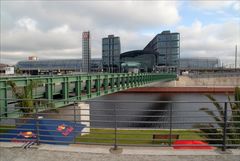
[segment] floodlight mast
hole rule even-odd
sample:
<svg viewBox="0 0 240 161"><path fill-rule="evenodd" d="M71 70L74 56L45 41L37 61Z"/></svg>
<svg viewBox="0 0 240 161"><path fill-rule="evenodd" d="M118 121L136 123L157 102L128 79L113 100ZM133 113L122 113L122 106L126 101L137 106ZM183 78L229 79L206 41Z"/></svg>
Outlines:
<svg viewBox="0 0 240 161"><path fill-rule="evenodd" d="M235 47L235 70L237 70L237 44Z"/></svg>

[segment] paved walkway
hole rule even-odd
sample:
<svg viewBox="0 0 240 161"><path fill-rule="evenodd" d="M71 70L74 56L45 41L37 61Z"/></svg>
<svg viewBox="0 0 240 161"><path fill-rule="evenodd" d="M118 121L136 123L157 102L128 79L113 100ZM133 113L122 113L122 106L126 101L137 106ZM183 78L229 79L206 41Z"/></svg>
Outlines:
<svg viewBox="0 0 240 161"><path fill-rule="evenodd" d="M109 152L109 146L81 145L72 145L68 146L56 145L49 145L43 144L39 146L35 146L29 149L24 149L20 148L22 144L12 143L0 143L0 161L240 161L240 150L235 149L230 151L232 153L222 154L216 150L179 150L174 150L170 148L163 148L155 147L151 148L147 147L123 147L123 150L121 154L113 154Z"/></svg>

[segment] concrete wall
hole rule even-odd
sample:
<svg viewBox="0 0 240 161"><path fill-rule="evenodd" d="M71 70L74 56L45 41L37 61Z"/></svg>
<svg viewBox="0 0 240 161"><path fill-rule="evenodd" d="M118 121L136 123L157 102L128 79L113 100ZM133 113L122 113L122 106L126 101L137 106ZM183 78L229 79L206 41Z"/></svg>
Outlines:
<svg viewBox="0 0 240 161"><path fill-rule="evenodd" d="M191 78L187 76L180 76L178 81L164 82L156 82L145 85L144 87L188 87L197 86L202 87L200 86L209 87L216 87L220 86L231 87L240 86L240 76L238 77L217 77L199 78Z"/></svg>
<svg viewBox="0 0 240 161"><path fill-rule="evenodd" d="M85 125L86 127L81 131L84 132L80 134L82 135L86 135L90 133L90 105L83 102L80 102L78 105L79 110L78 108L79 111L80 109L79 117L80 115L80 123Z"/></svg>

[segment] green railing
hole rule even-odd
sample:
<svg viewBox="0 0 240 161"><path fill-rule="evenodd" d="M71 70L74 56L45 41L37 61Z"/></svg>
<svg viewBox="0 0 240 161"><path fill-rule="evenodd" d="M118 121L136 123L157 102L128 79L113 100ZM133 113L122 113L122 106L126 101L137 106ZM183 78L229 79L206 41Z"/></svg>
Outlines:
<svg viewBox="0 0 240 161"><path fill-rule="evenodd" d="M9 104L14 103L13 100L15 99L12 93L11 87L8 85L9 80L15 83L17 87L24 87L32 81L36 81L41 82L40 86L32 91L32 98L37 99L45 99L54 103L54 107L62 107L71 104L69 100L74 101L79 100L86 100L108 94L116 92L130 88L139 87L143 85L151 82L172 80L176 79L176 73L163 73L159 74L153 73L141 73L137 74L117 73L106 73L102 74L96 74L75 75L51 76L44 76L12 77L4 77L0 78L0 116L4 116L8 117L9 111ZM60 100L67 100L69 101L58 101Z"/></svg>

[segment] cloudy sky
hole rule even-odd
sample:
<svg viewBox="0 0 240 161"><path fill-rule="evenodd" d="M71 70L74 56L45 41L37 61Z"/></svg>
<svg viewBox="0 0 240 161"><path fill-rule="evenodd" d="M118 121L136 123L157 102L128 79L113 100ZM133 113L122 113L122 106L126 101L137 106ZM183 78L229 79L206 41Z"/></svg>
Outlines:
<svg viewBox="0 0 240 161"><path fill-rule="evenodd" d="M14 64L18 61L22 60L26 60L28 56L36 56L40 59L50 59L81 58L82 52L82 44L81 35L83 31L91 31L92 57L101 57L101 38L113 33L121 39L122 52L138 49L143 49L148 42L157 34L165 30L170 30L173 32L179 32L181 36L181 57L215 57L219 58L226 64L234 64L235 45L238 44L238 50L240 50L240 1L211 0L197 1L136 1L103 1L99 0L95 1L82 1L78 0L66 1L62 0L48 1L39 1L1 0L1 32L0 36L1 40L1 46L0 63Z"/></svg>

